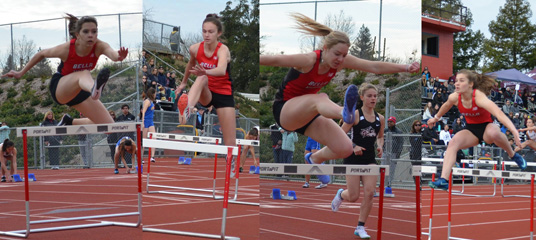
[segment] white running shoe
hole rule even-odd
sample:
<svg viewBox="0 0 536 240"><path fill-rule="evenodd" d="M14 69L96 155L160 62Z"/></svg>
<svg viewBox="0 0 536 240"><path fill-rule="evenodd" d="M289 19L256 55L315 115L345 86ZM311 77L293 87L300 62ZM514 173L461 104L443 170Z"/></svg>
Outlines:
<svg viewBox="0 0 536 240"><path fill-rule="evenodd" d="M362 239L370 239L370 237L365 230L365 227L361 226L357 226L357 227L354 232L354 234Z"/></svg>
<svg viewBox="0 0 536 240"><path fill-rule="evenodd" d="M344 189L339 189L336 194L333 200L332 199L331 207L333 212L337 212L339 208L343 201L340 196L343 190Z"/></svg>
<svg viewBox="0 0 536 240"><path fill-rule="evenodd" d="M303 188L309 188L309 183L307 182L306 181L302 187Z"/></svg>
<svg viewBox="0 0 536 240"><path fill-rule="evenodd" d="M321 184L315 187L315 189L320 189L324 188L328 186L328 184L325 184L321 183Z"/></svg>
<svg viewBox="0 0 536 240"><path fill-rule="evenodd" d="M149 160L153 163L155 163L156 162L154 158L152 158Z"/></svg>

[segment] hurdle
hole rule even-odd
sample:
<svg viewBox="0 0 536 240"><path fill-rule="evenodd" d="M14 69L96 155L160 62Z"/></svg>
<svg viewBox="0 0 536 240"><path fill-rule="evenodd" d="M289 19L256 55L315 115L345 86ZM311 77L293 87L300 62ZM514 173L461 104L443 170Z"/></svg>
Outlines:
<svg viewBox="0 0 536 240"><path fill-rule="evenodd" d="M30 197L28 177L24 178L26 229L13 231L3 232L0 231L0 235L5 235L9 236L27 238L31 232L42 232L84 228L108 226L121 226L137 228L141 224L142 216L141 185L141 172L138 170L138 211L134 212L110 214L87 216L35 221L30 221ZM138 156L141 156L141 123L115 123L113 124L104 124L86 125L68 126L46 127L25 127L17 128L17 137L23 137L24 176L28 176L28 158L27 139L28 135L33 137L46 136L71 135L98 133L137 132ZM107 221L101 221L100 223L88 224L74 225L59 227L40 228L34 229L30 228L32 224L38 224L58 222L76 221L81 220L101 218L123 217L126 216L139 216L136 223L117 222ZM138 157L138 168L141 168L141 157Z"/></svg>
<svg viewBox="0 0 536 240"><path fill-rule="evenodd" d="M236 237L225 236L226 221L228 201L231 167L232 156L236 156L239 154L238 147L223 146L217 145L209 145L209 148L205 145L193 143L173 141L169 141L152 139L144 139L144 146L151 148L169 149L173 150L188 151L203 152L217 154L227 154L226 163L225 182L223 202L222 224L221 229L221 235L217 235L193 232L182 231L166 230L167 229L149 228L143 227L142 231L163 233L207 238L218 239L241 239ZM150 158L150 151L149 156Z"/></svg>
<svg viewBox="0 0 536 240"><path fill-rule="evenodd" d="M454 175L471 176L476 177L478 176L483 177L487 177L491 176L503 179L507 178L511 179L530 180L531 182L530 217L530 239L533 240L534 210L534 183L535 173L515 172L511 171L491 170L473 169L453 168L450 175L449 182L449 186L453 186L452 185L452 176ZM465 238L452 237L451 235L452 231L451 227L452 217L451 219L452 211L452 189L453 188L449 187L448 194L448 239L462 240ZM430 222L429 229L429 233L423 233L423 235L429 235L429 239L431 239L432 219L433 199L434 195L432 190L431 201ZM422 172L426 172L430 173L433 171L435 174L436 169L424 169L423 167Z"/></svg>
<svg viewBox="0 0 536 240"><path fill-rule="evenodd" d="M260 163L260 174L265 175L275 175L277 174L294 175L361 175L380 176L380 192L379 203L378 218L377 235L376 239L381 240L384 197L385 178L389 173L389 165L331 165L309 164L286 164L264 163Z"/></svg>
<svg viewBox="0 0 536 240"><path fill-rule="evenodd" d="M429 240L433 239L432 238L432 230L433 210L433 202L434 198L433 198L435 190L432 187L431 192L430 206L429 223L429 228L428 232L421 232L420 227L418 231L419 233L420 231L422 235L427 235ZM421 166L420 173L425 173L432 174L432 181L435 181L435 175L437 172L437 167L435 166ZM420 187L419 190L420 192Z"/></svg>
<svg viewBox="0 0 536 240"><path fill-rule="evenodd" d="M202 189L161 185L150 184L150 169L151 163L149 162L147 174L146 192L150 194L153 193L157 193L177 195L210 198L217 200L223 199L223 196L216 195L216 188L217 164L218 156L216 152L214 159L213 186L212 190L206 189ZM217 146L222 140L221 138L193 136L187 135L182 135L163 133L149 133L149 138L152 139L175 140L195 143L200 142L206 144L215 144L210 146ZM235 168L235 188L234 197L228 203L258 206L259 206L259 203L253 203L249 202L237 201L238 196L239 176L240 158L241 146L244 145L259 146L259 140L252 140L236 139L239 153L236 160L238 164ZM183 192L159 191L151 191L150 187L164 188L171 189L196 192L210 192L212 195L199 193ZM149 147L149 157L152 150ZM168 141L172 143L177 141Z"/></svg>
<svg viewBox="0 0 536 240"><path fill-rule="evenodd" d="M504 197L515 197L528 198L531 196L525 195L506 195L504 192L504 179L501 179L501 196ZM510 162L510 161L508 162L502 162L501 169L504 170L505 170L505 165L513 166L517 166L518 165L514 162ZM536 163L534 162L527 162L527 166L536 166Z"/></svg>
<svg viewBox="0 0 536 240"><path fill-rule="evenodd" d="M421 210L420 212L421 204L421 196L420 191L421 187L420 183L420 179L422 175L422 167L420 166L412 166L412 176L413 176L415 180L415 184L416 190L415 188L416 196L416 235L417 235L416 239L420 240L421 238Z"/></svg>

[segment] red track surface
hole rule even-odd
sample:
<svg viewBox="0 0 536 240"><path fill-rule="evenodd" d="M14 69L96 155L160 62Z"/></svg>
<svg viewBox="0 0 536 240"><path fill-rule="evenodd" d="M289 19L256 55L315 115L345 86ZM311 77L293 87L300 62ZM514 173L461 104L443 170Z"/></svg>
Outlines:
<svg viewBox="0 0 536 240"><path fill-rule="evenodd" d="M493 239L530 239L530 226L529 221L530 207L530 198L510 197L502 197L500 191L500 185L497 185L497 193L495 197L478 197L460 196L452 195L452 204L451 237L455 237L465 239L480 239L484 240ZM436 190L434 195L432 239L447 239L448 233L448 193L444 191ZM428 232L430 208L430 201L431 191L422 191L422 232ZM491 195L493 192L493 186L488 185L484 186L465 185L465 194ZM505 194L510 195L530 195L530 185L513 185L509 186L505 186ZM454 186L454 190L461 190L461 186ZM421 239L428 239L428 236L423 235Z"/></svg>
<svg viewBox="0 0 536 240"><path fill-rule="evenodd" d="M353 233L358 221L359 208L362 198L355 203L344 202L337 213L332 213L330 205L334 195L339 188L346 188L342 185L331 185L323 189L315 189L313 184L309 189L302 189L303 182L292 182L261 179L261 239L320 239L324 240L335 239L357 239ZM382 239L416 239L415 210L415 191L394 189L395 198L385 198L384 207ZM376 239L376 234L378 207L378 199L377 196L374 200L374 205L366 224L367 230L372 239ZM269 197L273 188L279 188L284 195L289 190L296 191L298 200L293 201L283 200L274 200Z"/></svg>
<svg viewBox="0 0 536 240"><path fill-rule="evenodd" d="M30 209L31 221L46 219L87 216L118 213L137 212L137 174L125 174L125 169L120 169L120 175L113 174L113 169L63 169L58 171L52 170L29 170L37 176L37 182L30 182ZM157 228L172 230L198 232L219 235L221 231L221 224L223 201L204 198L162 194L158 193L150 194L145 193L147 172L143 174L143 198L142 223L144 227ZM212 189L212 180L214 159L193 158L192 165L177 165L177 159L164 159L151 164L151 184L177 186L195 188ZM142 232L142 227L135 228L129 227L114 226L36 233L31 233L28 239L156 239L200 239L191 237L156 233ZM0 183L0 231L25 230L24 183ZM228 204L226 236L237 236L243 239L259 239L259 206ZM258 175L245 173L240 175L238 201L258 202L259 184ZM116 221L132 223L137 222L137 216L122 217L32 225L31 229L47 227L94 223L105 221ZM224 160L219 158L218 164L217 187L218 195L223 195L224 175ZM234 190L235 179L231 179L230 197ZM20 239L0 235L0 239ZM152 188L150 190L165 190Z"/></svg>

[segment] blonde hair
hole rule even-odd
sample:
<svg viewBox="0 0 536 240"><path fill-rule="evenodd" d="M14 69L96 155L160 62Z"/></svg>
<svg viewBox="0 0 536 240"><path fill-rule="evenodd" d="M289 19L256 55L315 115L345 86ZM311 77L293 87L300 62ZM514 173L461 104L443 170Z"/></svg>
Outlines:
<svg viewBox="0 0 536 240"><path fill-rule="evenodd" d="M487 75L476 73L475 71L464 69L463 69L458 72L460 74L464 74L467 78L470 83L473 83L473 89L477 89L481 91L485 94L489 96L491 93L491 91L497 84L494 77Z"/></svg>
<svg viewBox="0 0 536 240"><path fill-rule="evenodd" d="M358 91L359 95L362 96L363 96L366 91L370 89L374 89L377 93L378 91L377 87L369 83L365 83L361 85Z"/></svg>
<svg viewBox="0 0 536 240"><path fill-rule="evenodd" d="M52 114L52 118L54 121L55 118L53 113L54 112L50 110L46 112L44 117L43 121L47 120L47 116L50 114Z"/></svg>
<svg viewBox="0 0 536 240"><path fill-rule="evenodd" d="M341 43L345 44L349 46L351 45L350 40L347 34L343 32L339 31L335 31L330 28L329 27L319 23L312 19L300 13L291 13L290 16L296 21L297 25L296 27L298 31L309 35L316 36L324 37L323 42L324 46L329 49L336 45L336 44Z"/></svg>

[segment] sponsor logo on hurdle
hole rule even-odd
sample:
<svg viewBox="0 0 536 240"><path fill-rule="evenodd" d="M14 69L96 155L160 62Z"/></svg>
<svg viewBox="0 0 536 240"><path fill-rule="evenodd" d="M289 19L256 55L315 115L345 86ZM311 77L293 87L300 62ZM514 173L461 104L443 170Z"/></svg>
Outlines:
<svg viewBox="0 0 536 240"><path fill-rule="evenodd" d="M81 126L77 129L76 133L88 133L89 132L85 127Z"/></svg>
<svg viewBox="0 0 536 240"><path fill-rule="evenodd" d="M529 174L525 173L512 172L511 174L510 172L510 177L512 177L525 178L529 176L527 175Z"/></svg>
<svg viewBox="0 0 536 240"><path fill-rule="evenodd" d="M112 126L112 130L128 130L129 128L129 126L128 125L124 125L122 126Z"/></svg>
<svg viewBox="0 0 536 240"><path fill-rule="evenodd" d="M312 173L319 174L323 174L322 170L319 170L321 169L317 166L311 166L310 170L306 173L310 174L314 174Z"/></svg>
<svg viewBox="0 0 536 240"><path fill-rule="evenodd" d="M473 173L473 170L469 169L454 169L457 174L468 175L469 175Z"/></svg>
<svg viewBox="0 0 536 240"><path fill-rule="evenodd" d="M199 141L204 142L210 142L214 140L215 139L204 137L199 137L199 139L198 137ZM194 137L194 141L197 141L195 139Z"/></svg>
<svg viewBox="0 0 536 240"><path fill-rule="evenodd" d="M371 168L356 168L352 167L351 169L350 167L350 173L371 173Z"/></svg>
<svg viewBox="0 0 536 240"><path fill-rule="evenodd" d="M265 167L261 166L260 169L260 171L265 172L278 172L279 168L280 167Z"/></svg>
<svg viewBox="0 0 536 240"><path fill-rule="evenodd" d="M35 129L37 130L33 130L33 134L49 134L51 133L51 129Z"/></svg>
<svg viewBox="0 0 536 240"><path fill-rule="evenodd" d="M167 134L155 133L152 135L154 138L166 138L169 136Z"/></svg>

